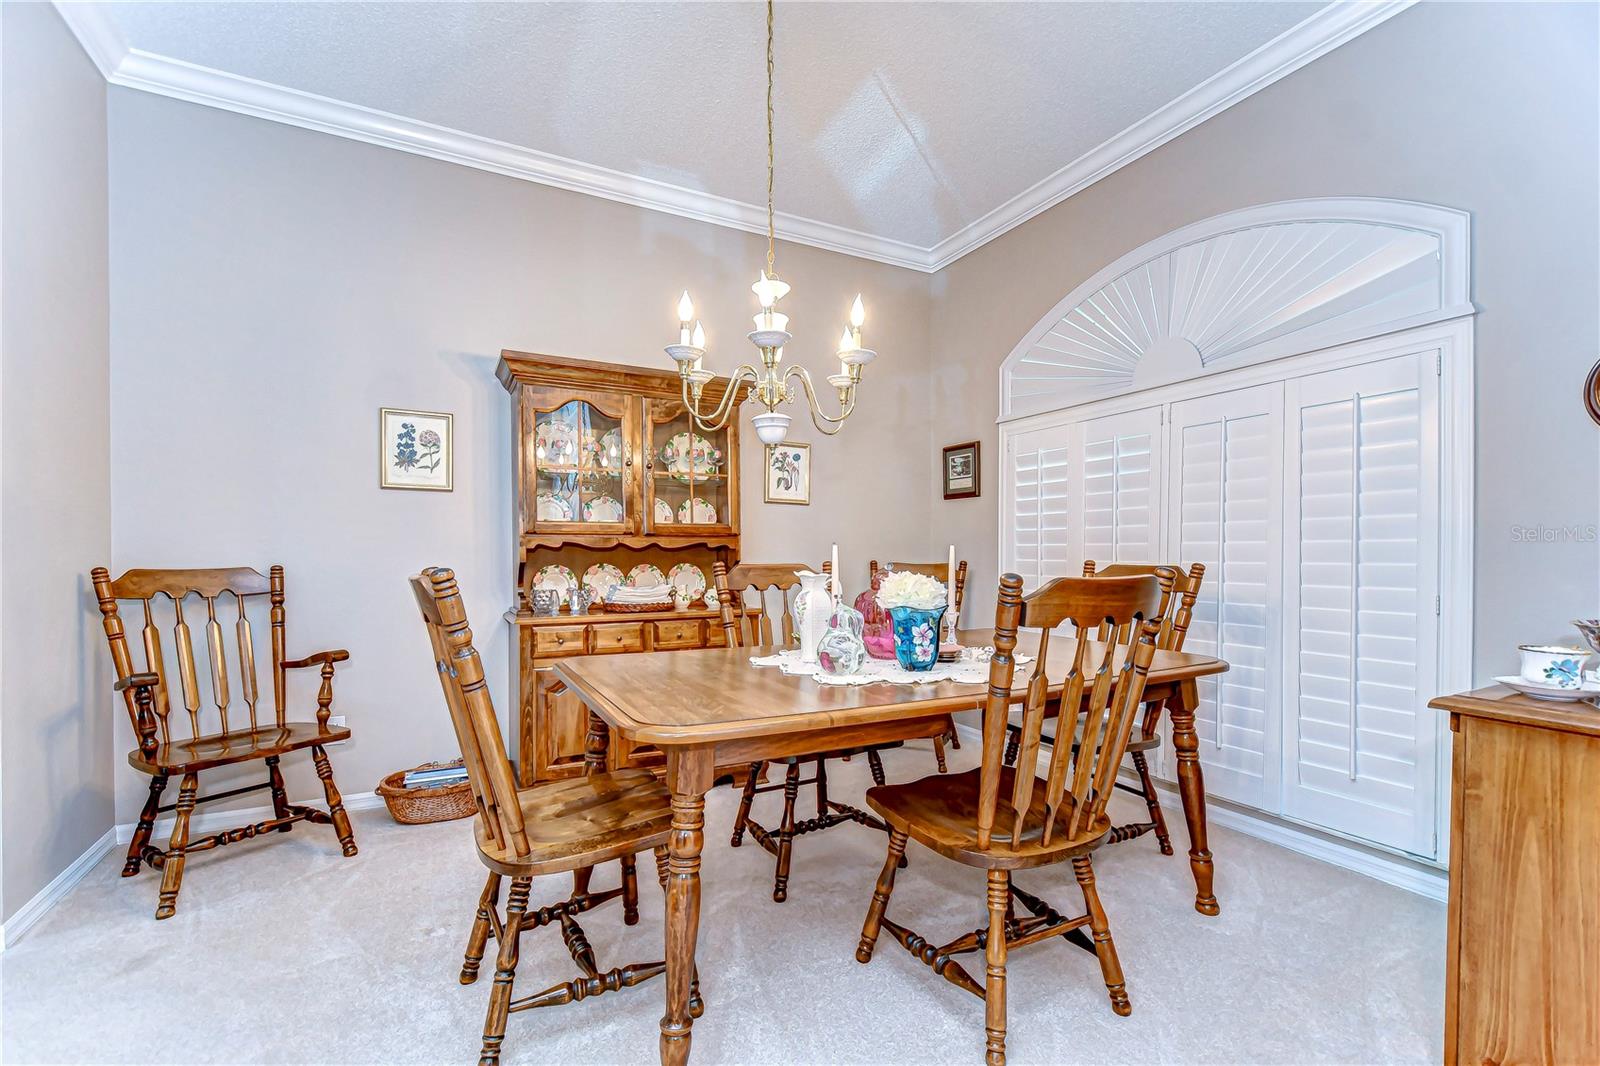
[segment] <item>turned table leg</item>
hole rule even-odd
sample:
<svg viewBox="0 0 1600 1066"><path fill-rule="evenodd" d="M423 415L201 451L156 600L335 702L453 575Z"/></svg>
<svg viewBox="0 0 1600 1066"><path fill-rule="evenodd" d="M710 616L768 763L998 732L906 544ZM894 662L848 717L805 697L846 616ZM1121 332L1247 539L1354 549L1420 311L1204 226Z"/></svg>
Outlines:
<svg viewBox="0 0 1600 1066"><path fill-rule="evenodd" d="M1195 713L1199 700L1197 687L1192 681L1183 683L1165 702L1172 726L1173 745L1177 761L1177 774L1180 796L1190 843L1188 855L1196 887L1196 911L1211 916L1219 915L1219 906L1213 891L1213 864L1208 842L1203 776L1198 755L1198 740L1195 730Z"/></svg>
<svg viewBox="0 0 1600 1066"><path fill-rule="evenodd" d="M667 754L667 782L671 797L672 819L668 850L668 876L665 925L666 991L666 1012L660 1023L659 1057L664 1066L681 1066L688 1061L691 1043L691 987L695 966L695 949L699 920L700 890L699 871L703 841L705 792L711 787L714 758L713 748L669 748Z"/></svg>

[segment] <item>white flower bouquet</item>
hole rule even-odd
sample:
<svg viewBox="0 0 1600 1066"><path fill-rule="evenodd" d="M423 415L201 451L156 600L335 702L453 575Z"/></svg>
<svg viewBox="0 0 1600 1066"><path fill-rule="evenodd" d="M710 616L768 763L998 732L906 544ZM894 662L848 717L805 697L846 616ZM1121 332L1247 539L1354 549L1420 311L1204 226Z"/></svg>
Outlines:
<svg viewBox="0 0 1600 1066"><path fill-rule="evenodd" d="M887 610L897 607L907 607L920 610L934 610L945 606L947 601L947 590L945 584L929 576L908 571L895 571L889 573L882 581L876 595L877 603Z"/></svg>

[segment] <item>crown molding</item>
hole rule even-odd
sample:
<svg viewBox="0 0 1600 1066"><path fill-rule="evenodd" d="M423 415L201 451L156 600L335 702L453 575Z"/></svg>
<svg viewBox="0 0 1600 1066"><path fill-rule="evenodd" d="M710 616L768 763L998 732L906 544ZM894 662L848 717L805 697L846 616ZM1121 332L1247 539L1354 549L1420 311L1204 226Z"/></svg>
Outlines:
<svg viewBox="0 0 1600 1066"><path fill-rule="evenodd" d="M1249 54L929 249L927 271L938 271L958 259L1221 112L1412 6L1415 0L1356 0L1330 4Z"/></svg>
<svg viewBox="0 0 1600 1066"><path fill-rule="evenodd" d="M766 233L766 212L762 206L611 169L128 47L99 4L55 0L55 7L109 83L372 144L758 235ZM1415 0L1361 0L1330 5L936 245L924 247L805 217L777 213L777 227L784 240L931 274L1410 6Z"/></svg>

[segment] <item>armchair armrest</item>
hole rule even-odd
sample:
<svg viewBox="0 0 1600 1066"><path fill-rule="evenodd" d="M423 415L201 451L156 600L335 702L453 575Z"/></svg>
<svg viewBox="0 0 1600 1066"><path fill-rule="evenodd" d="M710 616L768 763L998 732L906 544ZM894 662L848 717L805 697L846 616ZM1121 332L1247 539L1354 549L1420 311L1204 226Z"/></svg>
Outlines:
<svg viewBox="0 0 1600 1066"><path fill-rule="evenodd" d="M283 669L297 669L321 664L321 683L317 699L316 717L320 728L326 731L330 717L333 694L332 684L334 673L334 664L349 659L348 651L340 649L317 652L298 660L285 660L280 664Z"/></svg>
<svg viewBox="0 0 1600 1066"><path fill-rule="evenodd" d="M308 667L320 664L331 666L332 664L348 660L349 654L347 650L337 649L318 652L300 659L282 661L281 666L286 669L296 669Z"/></svg>
<svg viewBox="0 0 1600 1066"><path fill-rule="evenodd" d="M129 675L114 682L114 689L127 699L131 723L138 738L141 753L148 759L154 756L158 748L157 727L154 712L155 693L161 682L160 676L152 671Z"/></svg>
<svg viewBox="0 0 1600 1066"><path fill-rule="evenodd" d="M124 692L130 689L147 689L157 687L160 683L160 677L155 672L132 674L125 678L117 680L114 684L114 690L118 692Z"/></svg>

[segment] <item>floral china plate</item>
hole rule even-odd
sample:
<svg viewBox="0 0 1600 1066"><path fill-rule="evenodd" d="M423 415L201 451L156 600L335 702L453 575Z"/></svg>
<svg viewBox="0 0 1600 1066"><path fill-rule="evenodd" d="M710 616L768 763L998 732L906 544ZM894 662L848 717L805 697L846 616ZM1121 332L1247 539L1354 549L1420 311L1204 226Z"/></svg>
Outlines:
<svg viewBox="0 0 1600 1066"><path fill-rule="evenodd" d="M670 504L664 500L657 498L654 502L654 519L657 524L669 524L675 521L674 513Z"/></svg>
<svg viewBox="0 0 1600 1066"><path fill-rule="evenodd" d="M707 501L699 497L686 501L678 508L677 521L681 523L708 524L716 524L718 520L716 509Z"/></svg>
<svg viewBox="0 0 1600 1066"><path fill-rule="evenodd" d="M553 419L539 424L535 432L536 460L539 464L557 465L576 464L578 439L575 427L564 421Z"/></svg>
<svg viewBox="0 0 1600 1066"><path fill-rule="evenodd" d="M680 432L668 440L661 453L661 459L668 472L681 481L688 481L691 474L700 476L715 473L721 465L723 455L711 442L698 435Z"/></svg>
<svg viewBox="0 0 1600 1066"><path fill-rule="evenodd" d="M704 574L699 568L689 563L680 563L671 568L668 574L668 582L682 593L682 598L687 602L692 602L702 597L707 586Z"/></svg>
<svg viewBox="0 0 1600 1066"><path fill-rule="evenodd" d="M1533 698L1557 702L1573 702L1591 699L1600 695L1600 682L1585 680L1580 688L1565 688L1528 681L1518 676L1494 676L1493 681Z"/></svg>
<svg viewBox="0 0 1600 1066"><path fill-rule="evenodd" d="M623 521L623 505L613 497L607 495L593 498L585 502L583 509L585 521L603 523L617 523Z"/></svg>
<svg viewBox="0 0 1600 1066"><path fill-rule="evenodd" d="M583 574L582 583L594 596L596 600L601 599L611 588L625 583L624 575L618 567L608 563L597 563L589 567Z"/></svg>
<svg viewBox="0 0 1600 1066"><path fill-rule="evenodd" d="M656 587L667 583L666 579L660 569L651 564L639 564L631 569L627 574L626 585L633 587Z"/></svg>
<svg viewBox="0 0 1600 1066"><path fill-rule="evenodd" d="M577 580L571 569L561 564L551 564L540 569L534 576L533 589L548 589L560 592L563 596L578 585Z"/></svg>
<svg viewBox="0 0 1600 1066"><path fill-rule="evenodd" d="M536 518L541 521L572 521L572 512L569 502L564 497L549 491L538 493L535 500L536 508Z"/></svg>

